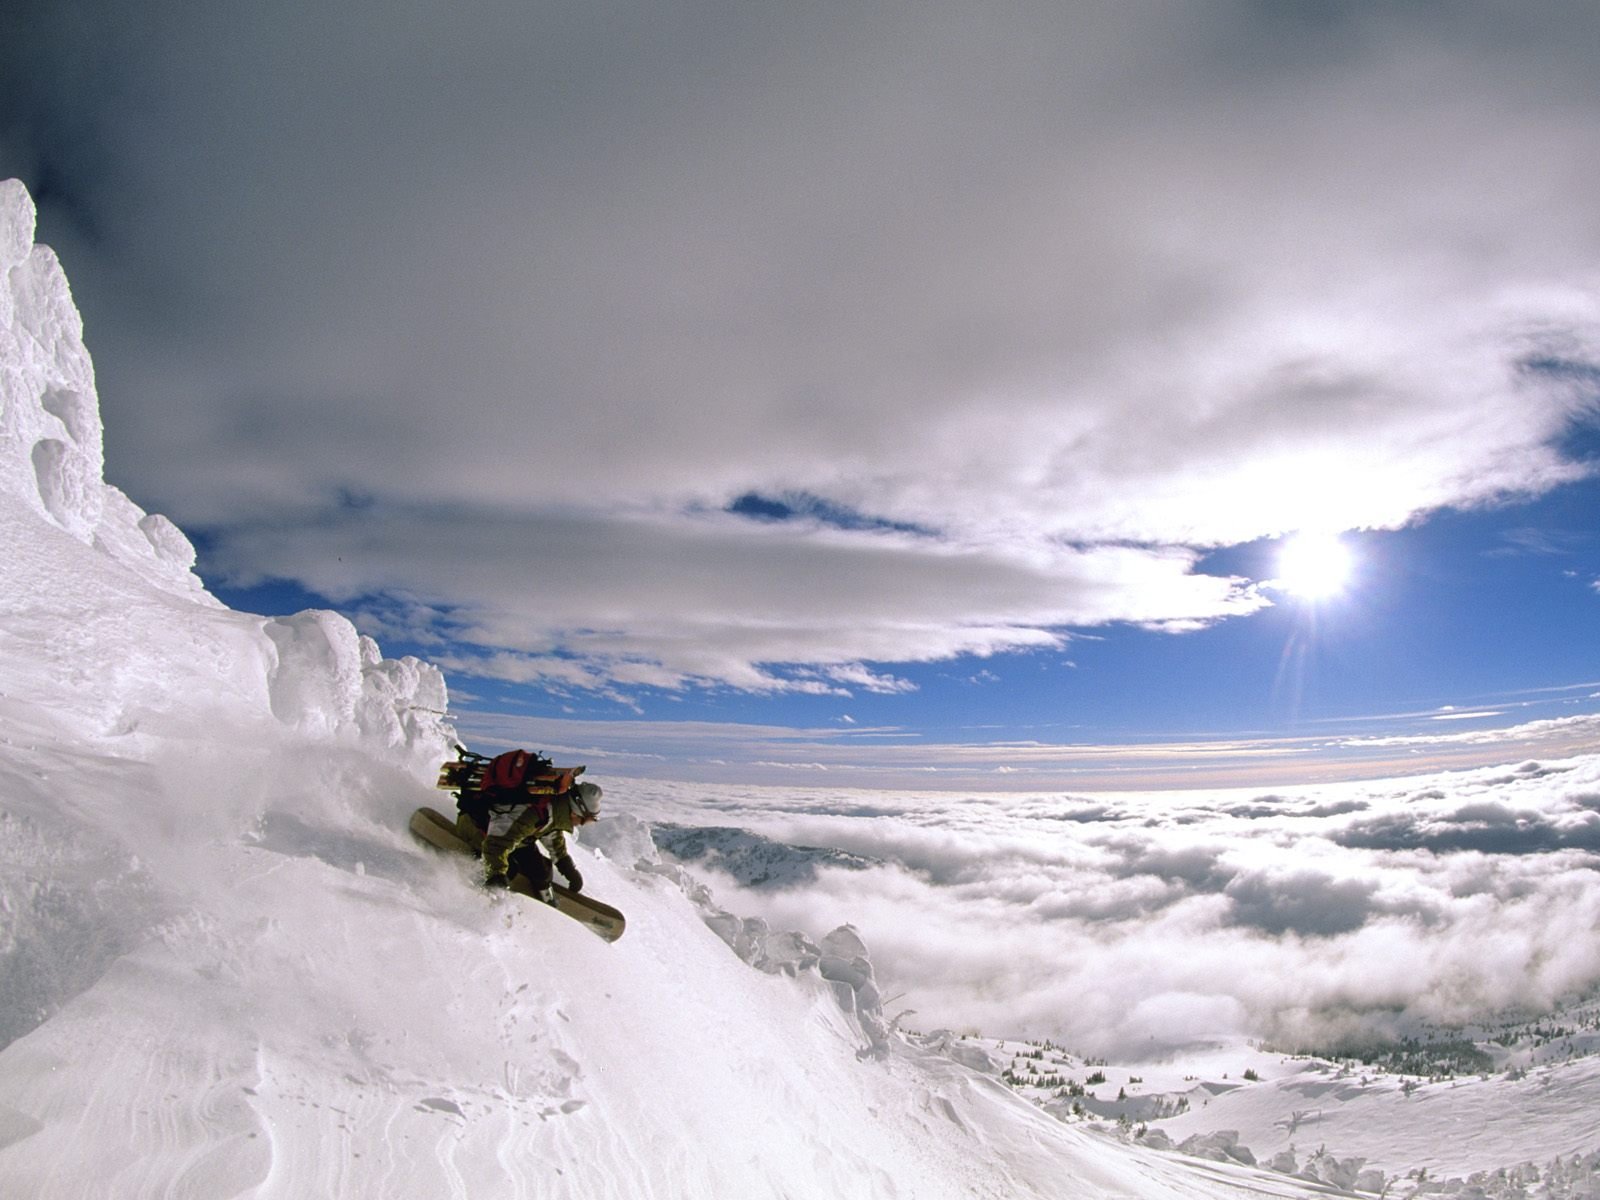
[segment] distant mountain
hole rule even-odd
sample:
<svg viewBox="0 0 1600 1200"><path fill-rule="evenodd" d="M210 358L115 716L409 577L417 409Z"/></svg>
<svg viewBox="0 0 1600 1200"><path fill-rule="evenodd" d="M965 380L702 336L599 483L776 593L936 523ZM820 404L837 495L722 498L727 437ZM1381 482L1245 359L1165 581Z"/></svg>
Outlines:
<svg viewBox="0 0 1600 1200"><path fill-rule="evenodd" d="M878 860L833 848L792 845L746 830L729 827L659 824L652 827L652 836L658 849L681 862L697 864L726 873L745 886L758 889L777 890L814 881L819 871L826 867L860 871L880 864Z"/></svg>

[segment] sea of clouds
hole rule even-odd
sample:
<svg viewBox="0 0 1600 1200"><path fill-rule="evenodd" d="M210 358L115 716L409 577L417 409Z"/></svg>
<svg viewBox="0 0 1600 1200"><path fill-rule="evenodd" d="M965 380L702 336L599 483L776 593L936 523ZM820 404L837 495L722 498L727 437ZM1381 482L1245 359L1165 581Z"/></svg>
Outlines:
<svg viewBox="0 0 1600 1200"><path fill-rule="evenodd" d="M869 944L892 1012L911 1008L913 1027L947 1026L1009 1036L1050 1036L1082 1052L1128 1056L1222 1036L1254 1036L1282 1048L1338 1048L1520 1009L1537 1010L1600 982L1600 755L1425 777L1297 788L1270 793L1243 790L1070 796L761 789L641 782L613 785L616 803L658 825L657 842L710 882L723 907L765 917L776 927L823 931L851 921Z"/></svg>

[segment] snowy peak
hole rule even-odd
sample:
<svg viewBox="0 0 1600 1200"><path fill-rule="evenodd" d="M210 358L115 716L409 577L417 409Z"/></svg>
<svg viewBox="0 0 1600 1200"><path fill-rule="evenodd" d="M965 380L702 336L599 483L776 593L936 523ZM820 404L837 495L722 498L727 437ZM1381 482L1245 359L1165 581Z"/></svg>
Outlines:
<svg viewBox="0 0 1600 1200"><path fill-rule="evenodd" d="M83 325L61 265L50 247L35 244L36 210L31 196L18 180L0 181L0 489L18 498L42 518L77 539L138 570L149 582L169 591L214 604L193 572L195 552L187 537L166 517L145 513L103 479L103 428L92 362L85 345Z"/></svg>

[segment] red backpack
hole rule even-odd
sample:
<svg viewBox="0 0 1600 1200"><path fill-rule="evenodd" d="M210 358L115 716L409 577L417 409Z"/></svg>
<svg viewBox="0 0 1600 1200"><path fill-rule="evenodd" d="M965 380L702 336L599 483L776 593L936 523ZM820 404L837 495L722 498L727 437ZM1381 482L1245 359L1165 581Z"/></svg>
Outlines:
<svg viewBox="0 0 1600 1200"><path fill-rule="evenodd" d="M531 766L538 766L547 769L551 766L550 760L530 754L526 750L516 749L496 756L485 766L481 786L483 790L510 790L521 789L527 780Z"/></svg>
<svg viewBox="0 0 1600 1200"><path fill-rule="evenodd" d="M547 796L565 793L573 786L577 776L584 771L585 767L556 768L550 759L542 755L518 749L501 754L490 760L484 768L481 791L523 791L536 796Z"/></svg>

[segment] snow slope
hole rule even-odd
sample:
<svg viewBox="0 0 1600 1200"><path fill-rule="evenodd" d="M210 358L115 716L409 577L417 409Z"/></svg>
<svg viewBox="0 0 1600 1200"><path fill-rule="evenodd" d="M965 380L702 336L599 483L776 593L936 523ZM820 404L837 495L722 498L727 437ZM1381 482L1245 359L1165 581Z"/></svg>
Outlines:
<svg viewBox="0 0 1600 1200"><path fill-rule="evenodd" d="M621 793L580 858L590 888L629 914L628 935L610 947L548 909L471 887L471 866L416 845L404 830L411 808L443 799L430 785L449 738L443 677L418 660L390 661L335 613L270 619L227 611L201 588L184 535L104 483L94 376L65 279L52 253L34 245L32 201L14 181L0 191L0 822L0 1195L37 1198L405 1197L940 1197L1293 1195L1301 1185L1229 1166L1194 1166L1055 1121L980 1071L898 1036L884 1025L869 960L848 929L818 944L719 912L680 868L663 864Z"/></svg>

